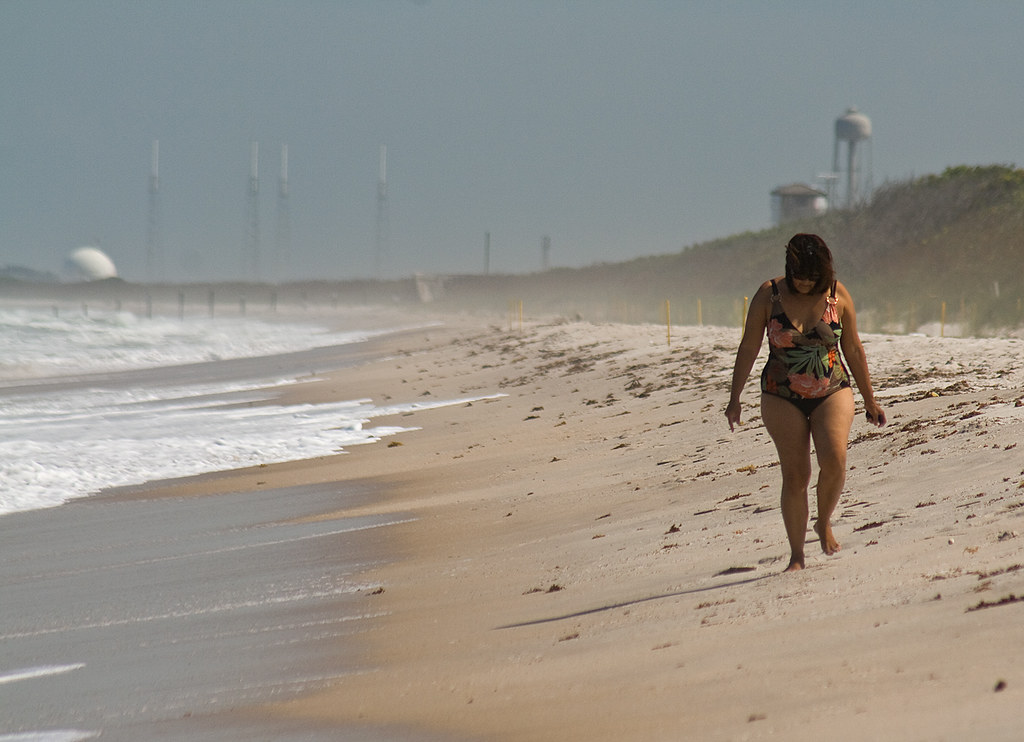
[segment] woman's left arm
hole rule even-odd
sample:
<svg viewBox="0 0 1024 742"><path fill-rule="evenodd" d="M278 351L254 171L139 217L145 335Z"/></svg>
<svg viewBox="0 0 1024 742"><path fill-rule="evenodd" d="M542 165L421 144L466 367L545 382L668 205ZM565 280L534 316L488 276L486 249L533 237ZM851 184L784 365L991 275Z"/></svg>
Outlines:
<svg viewBox="0 0 1024 742"><path fill-rule="evenodd" d="M868 422L880 427L886 424L886 415L875 399L865 352L857 330L856 313L852 297L842 283L837 283L837 291L842 328L841 348L859 391L864 401Z"/></svg>

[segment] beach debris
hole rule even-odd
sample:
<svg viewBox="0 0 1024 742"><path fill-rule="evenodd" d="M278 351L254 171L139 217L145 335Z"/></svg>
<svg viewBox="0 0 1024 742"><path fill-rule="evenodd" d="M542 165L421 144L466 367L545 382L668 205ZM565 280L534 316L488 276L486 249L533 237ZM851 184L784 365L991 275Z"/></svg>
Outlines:
<svg viewBox="0 0 1024 742"><path fill-rule="evenodd" d="M536 587L529 589L522 594L526 595L538 593L545 593L549 594L561 591L565 589L564 587L556 583L552 583L548 588Z"/></svg>
<svg viewBox="0 0 1024 742"><path fill-rule="evenodd" d="M736 472L747 472L748 474L752 474L756 472L757 466L753 464L748 464L750 465L743 466L736 469Z"/></svg>
<svg viewBox="0 0 1024 742"><path fill-rule="evenodd" d="M375 589L369 592L368 595L373 596L384 594L385 590L383 586L380 586Z"/></svg>
<svg viewBox="0 0 1024 742"><path fill-rule="evenodd" d="M557 640L560 642L568 641L576 639L580 636L579 632L575 632L561 637Z"/></svg>
<svg viewBox="0 0 1024 742"><path fill-rule="evenodd" d="M680 531L680 527L673 523L670 527L665 534L666 535L677 533Z"/></svg>
<svg viewBox="0 0 1024 742"><path fill-rule="evenodd" d="M853 529L855 533L858 532L872 529L884 526L886 522L879 521L875 521L863 525Z"/></svg>
<svg viewBox="0 0 1024 742"><path fill-rule="evenodd" d="M727 496L727 497L720 501L720 503L729 502L736 500L741 498L750 496L753 493L738 493L734 495Z"/></svg>
<svg viewBox="0 0 1024 742"><path fill-rule="evenodd" d="M1024 601L1024 596L1017 597L1012 593L996 601L990 602L982 600L976 605L968 607L965 612L971 612L983 609L1002 606Z"/></svg>
<svg viewBox="0 0 1024 742"><path fill-rule="evenodd" d="M1006 689L1007 685L1006 681L1002 679L997 681L994 687L994 692L1000 692Z"/></svg>
<svg viewBox="0 0 1024 742"><path fill-rule="evenodd" d="M971 574L976 574L979 580L982 580L1001 575L1017 571L1024 569L1024 565L1018 563L1007 567L988 572L971 572Z"/></svg>
<svg viewBox="0 0 1024 742"><path fill-rule="evenodd" d="M1018 537L1018 533L1015 531L1005 531L998 536L998 541L1002 542L1008 540Z"/></svg>
<svg viewBox="0 0 1024 742"><path fill-rule="evenodd" d="M951 546L955 544L955 540L953 537L949 537L951 538L948 538L948 545L952 545Z"/></svg>
<svg viewBox="0 0 1024 742"><path fill-rule="evenodd" d="M763 713L751 713L747 719L748 723L759 721L763 721L763 720L767 719L767 715Z"/></svg>
<svg viewBox="0 0 1024 742"><path fill-rule="evenodd" d="M398 447L404 445L402 442L398 441L393 441L389 442L387 447L390 448Z"/></svg>
<svg viewBox="0 0 1024 742"><path fill-rule="evenodd" d="M608 518L610 518L612 514L609 512L595 519L596 520L600 520Z"/></svg>

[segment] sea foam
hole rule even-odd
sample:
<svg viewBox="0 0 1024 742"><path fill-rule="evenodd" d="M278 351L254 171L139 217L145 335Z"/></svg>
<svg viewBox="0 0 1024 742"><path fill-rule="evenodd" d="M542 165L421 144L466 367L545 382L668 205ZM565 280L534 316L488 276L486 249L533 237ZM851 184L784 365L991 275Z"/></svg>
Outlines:
<svg viewBox="0 0 1024 742"><path fill-rule="evenodd" d="M115 371L224 358L251 357L361 341L376 332L331 333L315 324L267 322L252 319L148 320L117 313L71 317L48 317L39 312L2 310L0 314L0 344L11 349L0 366L0 391L4 412L0 420L0 513L49 507L108 488L182 476L335 454L350 446L374 442L410 428L370 425L375 418L411 410L466 402L476 398L376 407L368 398L314 405L284 405L267 402L278 388L297 382L290 378L255 378L216 383L170 385L154 383L95 388L37 384L40 378L54 373ZM17 390L26 378L35 381L30 391Z"/></svg>

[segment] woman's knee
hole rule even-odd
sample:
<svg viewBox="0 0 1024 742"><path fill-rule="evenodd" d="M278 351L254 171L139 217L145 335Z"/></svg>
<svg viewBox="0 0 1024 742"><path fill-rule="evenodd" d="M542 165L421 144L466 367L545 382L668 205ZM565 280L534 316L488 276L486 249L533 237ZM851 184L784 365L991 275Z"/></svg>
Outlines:
<svg viewBox="0 0 1024 742"><path fill-rule="evenodd" d="M800 464L782 464L781 469L783 486L784 490L801 489L806 490L809 486L811 478L811 472L810 461L808 460L806 465Z"/></svg>
<svg viewBox="0 0 1024 742"><path fill-rule="evenodd" d="M841 474L845 476L847 461L847 453L845 449L840 450L835 450L817 451L816 456L820 473L832 475Z"/></svg>

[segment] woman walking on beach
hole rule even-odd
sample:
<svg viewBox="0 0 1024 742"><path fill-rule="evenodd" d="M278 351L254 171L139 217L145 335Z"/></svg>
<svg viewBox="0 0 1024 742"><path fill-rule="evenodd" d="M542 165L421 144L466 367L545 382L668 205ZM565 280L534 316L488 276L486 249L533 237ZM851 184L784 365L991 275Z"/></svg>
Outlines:
<svg viewBox="0 0 1024 742"><path fill-rule="evenodd" d="M831 252L822 238L812 234L796 234L786 246L785 275L763 282L751 301L734 367L730 400L725 413L731 430L741 422L740 394L756 360L766 333L769 341L769 357L761 376L761 418L777 449L782 473L781 509L792 555L786 572L804 568L804 548L809 515L808 494L811 472L811 442L815 448L819 471L816 490L817 516L814 527L824 553L833 555L840 548L829 523L845 482L848 439L855 413L853 395L844 358L864 402L868 422L882 427L887 419L874 397L864 349L857 332L855 308L849 292L835 277Z"/></svg>

